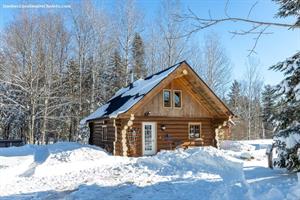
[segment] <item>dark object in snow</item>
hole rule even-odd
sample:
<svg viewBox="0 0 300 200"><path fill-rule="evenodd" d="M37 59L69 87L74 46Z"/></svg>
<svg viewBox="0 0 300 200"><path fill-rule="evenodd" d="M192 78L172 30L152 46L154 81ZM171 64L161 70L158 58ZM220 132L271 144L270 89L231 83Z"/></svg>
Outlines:
<svg viewBox="0 0 300 200"><path fill-rule="evenodd" d="M272 162L273 158L273 154L274 152L272 151L276 150L274 148L274 144L271 144L273 145L269 148L267 148L266 153L266 154L268 158L268 167L272 169L273 169L273 160Z"/></svg>
<svg viewBox="0 0 300 200"><path fill-rule="evenodd" d="M0 148L3 147L10 147L14 146L19 147L17 146L22 146L24 145L24 141L20 139L10 139L6 140L0 140Z"/></svg>

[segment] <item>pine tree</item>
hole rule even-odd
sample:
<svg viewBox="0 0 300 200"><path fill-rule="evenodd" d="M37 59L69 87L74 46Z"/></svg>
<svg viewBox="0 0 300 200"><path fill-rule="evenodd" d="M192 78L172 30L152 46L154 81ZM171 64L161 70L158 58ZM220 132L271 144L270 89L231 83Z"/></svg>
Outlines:
<svg viewBox="0 0 300 200"><path fill-rule="evenodd" d="M145 65L145 56L144 43L141 37L137 32L134 37L133 43L132 45L132 49L133 67L134 79L144 78L145 77L147 73Z"/></svg>
<svg viewBox="0 0 300 200"><path fill-rule="evenodd" d="M239 103L241 98L241 93L240 95L241 89L241 84L236 80L235 79L230 88L230 91L228 95L229 97L229 103L228 101L229 106L237 116L240 111L239 107Z"/></svg>
<svg viewBox="0 0 300 200"><path fill-rule="evenodd" d="M299 13L300 9L300 5L299 1L295 0L272 0L278 3L280 7L278 13L277 11L277 16L281 17L296 16L297 18L297 19L294 25L296 25L294 26L300 25L300 17Z"/></svg>
<svg viewBox="0 0 300 200"><path fill-rule="evenodd" d="M268 138L271 138L273 129L272 120L275 114L275 99L274 90L270 85L266 85L263 92L262 93L262 116L263 126L264 136Z"/></svg>
<svg viewBox="0 0 300 200"><path fill-rule="evenodd" d="M278 129L284 129L291 125L295 121L300 121L300 52L295 54L295 55L283 62L281 62L271 67L274 70L283 72L285 77L281 82L281 83L276 86L275 90L277 98L280 100L277 106L283 108L273 117L277 125L278 123Z"/></svg>
<svg viewBox="0 0 300 200"><path fill-rule="evenodd" d="M115 93L117 90L125 86L126 84L126 66L123 64L122 59L118 50L115 50L112 57L111 56L110 66L110 70L109 75L111 80L111 84L110 85L111 89L110 90L111 94Z"/></svg>

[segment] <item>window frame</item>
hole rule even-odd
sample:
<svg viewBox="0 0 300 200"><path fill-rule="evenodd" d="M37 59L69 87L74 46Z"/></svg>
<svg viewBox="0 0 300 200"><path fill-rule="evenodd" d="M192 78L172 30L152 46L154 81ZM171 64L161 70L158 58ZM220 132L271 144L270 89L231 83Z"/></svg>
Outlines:
<svg viewBox="0 0 300 200"><path fill-rule="evenodd" d="M188 125L188 135L189 139L200 139L202 134L202 123L200 122L189 122ZM190 137L191 124L192 125L199 125L199 137Z"/></svg>
<svg viewBox="0 0 300 200"><path fill-rule="evenodd" d="M170 89L163 89L162 99L163 101L162 100L163 108L172 108L172 90ZM164 96L165 91L168 91L170 95L169 97L170 105L171 106L165 106L165 99L164 101L165 94Z"/></svg>
<svg viewBox="0 0 300 200"><path fill-rule="evenodd" d="M177 109L181 109L183 104L182 99L183 99L182 96L182 90L173 90L173 94L172 92L173 98L172 97L173 101L173 108ZM175 104L175 92L179 92L180 94L180 107L176 107Z"/></svg>
<svg viewBox="0 0 300 200"><path fill-rule="evenodd" d="M108 141L108 132L107 127L108 126L105 125L101 126L102 130L102 141ZM104 128L106 131L106 137L104 137Z"/></svg>

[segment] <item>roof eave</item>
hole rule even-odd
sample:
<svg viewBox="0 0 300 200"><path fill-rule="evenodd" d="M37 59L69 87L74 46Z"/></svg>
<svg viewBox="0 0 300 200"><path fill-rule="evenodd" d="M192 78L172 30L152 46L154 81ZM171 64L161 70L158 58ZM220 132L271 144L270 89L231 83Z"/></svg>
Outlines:
<svg viewBox="0 0 300 200"><path fill-rule="evenodd" d="M215 93L205 82L195 71L187 62L188 61L183 61L183 63L185 63L196 75L204 84L219 102L226 108L227 112L224 112L229 116L235 116L234 114L228 107Z"/></svg>

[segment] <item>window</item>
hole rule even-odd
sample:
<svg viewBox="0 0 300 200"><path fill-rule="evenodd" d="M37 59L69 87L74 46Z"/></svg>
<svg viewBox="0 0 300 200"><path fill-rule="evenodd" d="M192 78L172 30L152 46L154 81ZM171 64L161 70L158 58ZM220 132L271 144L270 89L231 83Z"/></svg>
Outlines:
<svg viewBox="0 0 300 200"><path fill-rule="evenodd" d="M100 129L100 131L102 134L102 141L107 141L108 140L107 131L107 127L106 126L102 126Z"/></svg>
<svg viewBox="0 0 300 200"><path fill-rule="evenodd" d="M163 90L163 103L164 107L171 107L171 90Z"/></svg>
<svg viewBox="0 0 300 200"><path fill-rule="evenodd" d="M174 90L174 97L173 95L174 101L173 100L174 104L174 107L177 108L181 108L182 104L182 92L179 90Z"/></svg>
<svg viewBox="0 0 300 200"><path fill-rule="evenodd" d="M199 123L190 123L189 126L189 138L192 139L196 138L200 138L201 132L201 124Z"/></svg>

